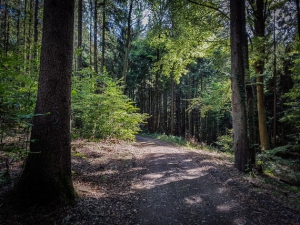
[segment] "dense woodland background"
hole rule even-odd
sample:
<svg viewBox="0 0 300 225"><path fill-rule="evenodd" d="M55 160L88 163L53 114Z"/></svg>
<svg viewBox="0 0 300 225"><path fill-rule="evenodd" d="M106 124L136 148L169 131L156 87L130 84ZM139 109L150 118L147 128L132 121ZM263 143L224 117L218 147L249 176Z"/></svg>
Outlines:
<svg viewBox="0 0 300 225"><path fill-rule="evenodd" d="M77 0L75 7L75 22L72 89L72 138L115 139L132 140L140 128L146 133L156 133L182 137L192 144L216 147L223 151L233 152L231 100L230 16L229 1L219 0L204 1L198 0L114 0ZM256 163L268 172L282 177L289 182L300 184L299 171L300 108L299 27L299 0L248 0L245 5L246 9L246 26L249 54L249 68L245 80L246 85L244 102L250 106L247 112L250 148L259 155ZM0 0L0 143L1 151L7 155L7 169L11 160L26 156L29 144L33 117L42 115L34 114L38 83L43 11L43 0Z"/></svg>

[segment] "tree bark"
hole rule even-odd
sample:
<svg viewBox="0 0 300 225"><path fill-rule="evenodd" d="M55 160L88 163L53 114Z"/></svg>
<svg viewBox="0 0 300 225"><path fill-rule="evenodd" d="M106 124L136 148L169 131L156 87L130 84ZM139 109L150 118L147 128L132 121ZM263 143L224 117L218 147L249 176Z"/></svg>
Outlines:
<svg viewBox="0 0 300 225"><path fill-rule="evenodd" d="M26 36L27 26L26 26L28 14L27 9L27 4L28 0L24 0L24 9L23 16L24 14L23 23L23 38L24 54L24 71L26 71L27 57L27 34Z"/></svg>
<svg viewBox="0 0 300 225"><path fill-rule="evenodd" d="M300 13L299 4L299 0L295 0L297 12L297 19L298 31L298 35L300 41Z"/></svg>
<svg viewBox="0 0 300 225"><path fill-rule="evenodd" d="M235 167L241 171L245 171L248 161L248 149L247 126L246 105L245 74L245 68L244 55L243 51L245 51L246 45L244 37L246 31L244 14L245 8L245 4L244 0L230 0L230 11L231 15L230 24L231 33L230 31L231 49L231 78L232 100L232 117L234 141L235 161Z"/></svg>
<svg viewBox="0 0 300 225"><path fill-rule="evenodd" d="M102 18L103 22L102 29L102 53L101 62L101 66L100 70L102 74L104 72L105 56L105 32L106 26L105 28L106 20L106 0L103 0L103 11Z"/></svg>
<svg viewBox="0 0 300 225"><path fill-rule="evenodd" d="M154 89L155 87L154 94L154 112L153 116L154 124L154 128L155 132L158 132L159 126L159 124L160 110L159 111L160 101L161 93L159 89L159 79L160 71L157 71L155 74L155 84ZM156 52L156 61L158 62L160 59L160 51L157 47Z"/></svg>
<svg viewBox="0 0 300 225"><path fill-rule="evenodd" d="M16 39L17 37L17 44L18 52L20 52L20 27L21 29L20 25L20 21L21 11L19 6L17 9L17 32L16 37L17 35ZM18 0L18 3L17 3L20 7L21 0Z"/></svg>
<svg viewBox="0 0 300 225"><path fill-rule="evenodd" d="M175 116L176 124L175 129L175 133L177 136L181 136L182 133L181 132L182 127L181 114L182 116L181 111L181 103L180 99L181 92L180 88L178 88L176 93L175 96L175 103L176 107L175 114L176 118Z"/></svg>
<svg viewBox="0 0 300 225"><path fill-rule="evenodd" d="M264 90L264 69L265 59L264 61L265 53L264 41L265 37L265 23L266 19L264 15L264 1L260 0L256 0L255 4L256 8L253 5L254 11L254 36L259 45L257 48L258 57L253 64L256 74L256 81L257 101L258 117L259 129L260 143L262 150L270 149L270 145L269 136L267 128L267 120L265 111Z"/></svg>
<svg viewBox="0 0 300 225"><path fill-rule="evenodd" d="M78 43L77 47L79 50L79 52L77 60L77 70L80 71L81 71L82 67L82 11L83 9L82 0L78 0Z"/></svg>
<svg viewBox="0 0 300 225"><path fill-rule="evenodd" d="M170 106L171 104L170 113L170 134L172 135L176 134L173 132L175 131L174 126L174 113L175 109L174 96L175 82L173 77L172 76L171 85L171 93Z"/></svg>
<svg viewBox="0 0 300 225"><path fill-rule="evenodd" d="M276 72L277 74L277 68L276 63L277 65L276 48L276 28L275 24L276 20L275 13L274 11L274 25L273 38L274 52L273 71L273 148L277 147L276 146L277 127L277 93L276 95L277 89L277 77Z"/></svg>
<svg viewBox="0 0 300 225"><path fill-rule="evenodd" d="M9 5L7 3L5 7L6 13L6 23L5 38L5 53L7 57L8 54L9 48L9 44L10 28L10 14L7 9L8 7L9 9Z"/></svg>
<svg viewBox="0 0 300 225"><path fill-rule="evenodd" d="M3 50L6 54L7 56L6 45L7 27L8 16L8 12L7 8L8 6L7 1L4 1L4 8L5 6L4 13L3 23L3 27L2 31L4 35L1 35L3 39L1 40L2 42Z"/></svg>
<svg viewBox="0 0 300 225"><path fill-rule="evenodd" d="M254 134L255 130L254 119L254 92L253 94L254 89L251 80L250 72L249 67L249 58L248 43L248 39L246 31L244 32L243 33L243 60L245 72L246 96L247 94L247 119L248 125L249 157L249 163L250 169L256 162L256 150L254 146L255 141ZM242 14L243 24L246 25L246 17L245 10L242 10Z"/></svg>
<svg viewBox="0 0 300 225"><path fill-rule="evenodd" d="M126 83L126 79L128 67L128 59L130 47L131 39L131 17L133 5L133 0L130 0L129 10L127 20L127 32L126 37L125 52L123 64L123 68L122 77L124 81L124 85Z"/></svg>
<svg viewBox="0 0 300 225"><path fill-rule="evenodd" d="M162 117L162 121L163 133L168 133L168 103L167 105L168 101L168 91L166 90L164 90L163 95L163 106Z"/></svg>
<svg viewBox="0 0 300 225"><path fill-rule="evenodd" d="M90 60L90 64L89 66L92 71L92 64L93 66L92 57L93 59L92 54L92 33L93 32L89 32L89 52L90 52L89 56ZM93 13L92 0L89 0L90 11L90 15L94 14ZM92 18L91 16L89 23L89 27L90 31L92 30Z"/></svg>
<svg viewBox="0 0 300 225"><path fill-rule="evenodd" d="M94 2L94 70L97 75L98 73L98 52L97 39L98 25L97 27L98 19L98 1L96 0Z"/></svg>
<svg viewBox="0 0 300 225"><path fill-rule="evenodd" d="M26 161L25 167L19 180L12 192L15 201L29 206L37 204L44 205L55 202L56 203L66 204L73 203L75 198L75 194L71 178L71 149L70 128L71 96L71 85L73 45L74 0L45 0L44 5L44 12L42 44L40 72L39 81L38 94L33 123L30 146L30 152Z"/></svg>
<svg viewBox="0 0 300 225"><path fill-rule="evenodd" d="M38 16L39 4L39 0L35 0L34 13L34 43L37 44L38 42Z"/></svg>

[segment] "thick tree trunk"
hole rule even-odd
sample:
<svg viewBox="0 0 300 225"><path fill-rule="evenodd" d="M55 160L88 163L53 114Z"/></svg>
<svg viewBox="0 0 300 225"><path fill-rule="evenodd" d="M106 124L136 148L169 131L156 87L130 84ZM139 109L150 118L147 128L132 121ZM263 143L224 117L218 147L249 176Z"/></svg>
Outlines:
<svg viewBox="0 0 300 225"><path fill-rule="evenodd" d="M72 70L73 40L74 0L45 0L41 59L38 94L31 137L30 152L27 159L24 170L12 193L13 198L18 202L22 201L27 205L41 204L44 205L52 202L66 204L73 203L75 198L75 194L72 183L71 176L70 116L71 108L71 80Z"/></svg>
<svg viewBox="0 0 300 225"><path fill-rule="evenodd" d="M245 10L244 0L230 0L230 10L231 16L230 25L231 31L230 35L231 45L231 78L232 100L232 117L234 141L235 161L235 167L241 171L245 171L248 161L248 148L247 127L246 104L246 93L244 81L245 75L245 67L244 56L243 52L245 49L246 45L244 37L246 31L245 28L244 10Z"/></svg>

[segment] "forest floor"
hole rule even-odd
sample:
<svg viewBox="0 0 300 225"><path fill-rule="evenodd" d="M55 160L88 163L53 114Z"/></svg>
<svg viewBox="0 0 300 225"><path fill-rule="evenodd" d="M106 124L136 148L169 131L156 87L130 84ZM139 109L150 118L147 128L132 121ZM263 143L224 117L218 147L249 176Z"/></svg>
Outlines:
<svg viewBox="0 0 300 225"><path fill-rule="evenodd" d="M136 143L98 143L79 140L72 143L72 168L74 185L78 195L75 206L43 211L38 210L15 214L1 209L0 216L0 224L88 224L107 224L162 225L197 225L201 224L212 225L225 224L241 225L264 224L269 225L300 224L300 214L299 193L293 192L293 189L270 178L242 174L233 168L232 157L223 153L198 150L192 150L149 138L138 136ZM12 176L16 176L20 168L19 164L15 163L12 167ZM0 194L6 192L13 184L8 184L0 186Z"/></svg>

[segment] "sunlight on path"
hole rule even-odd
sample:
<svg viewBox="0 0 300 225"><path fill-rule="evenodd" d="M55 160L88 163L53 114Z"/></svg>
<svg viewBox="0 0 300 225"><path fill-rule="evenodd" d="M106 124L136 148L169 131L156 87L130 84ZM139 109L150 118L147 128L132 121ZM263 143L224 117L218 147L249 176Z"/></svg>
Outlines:
<svg viewBox="0 0 300 225"><path fill-rule="evenodd" d="M244 217L244 210L239 206L238 199L231 193L229 189L214 180L210 173L219 169L211 162L200 163L203 161L196 162L190 152L178 149L169 145L160 146L149 145L142 141L141 146L151 149L151 154L144 154L138 159L142 162L139 166L146 168L145 173L132 183L131 189L138 192L142 200L138 212L138 224L142 225L159 224L192 224L224 224L243 225L247 223ZM156 153L152 152L154 146Z"/></svg>

